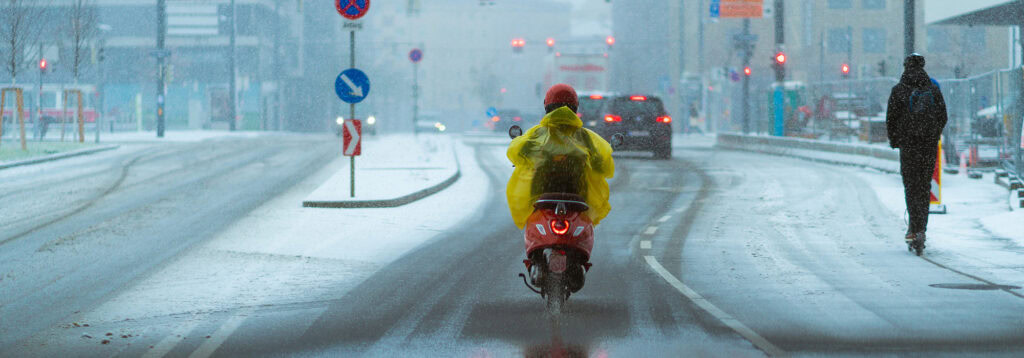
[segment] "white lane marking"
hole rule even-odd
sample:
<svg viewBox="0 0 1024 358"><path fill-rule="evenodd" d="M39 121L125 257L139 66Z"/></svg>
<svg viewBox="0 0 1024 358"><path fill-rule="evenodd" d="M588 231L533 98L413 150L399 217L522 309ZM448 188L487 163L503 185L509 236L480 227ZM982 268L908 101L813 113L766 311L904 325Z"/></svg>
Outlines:
<svg viewBox="0 0 1024 358"><path fill-rule="evenodd" d="M641 241L640 242L640 248L643 249L651 249L651 241L647 240L643 240Z"/></svg>
<svg viewBox="0 0 1024 358"><path fill-rule="evenodd" d="M226 340L248 317L254 311L251 309L246 309L229 318L224 324L199 346L200 347L190 354L188 358L206 358L211 356Z"/></svg>
<svg viewBox="0 0 1024 358"><path fill-rule="evenodd" d="M681 282L664 268L654 257L648 255L644 257L649 266L672 286L680 292L696 305L738 333L770 356L787 356L786 352L774 345L745 325L707 300L695 291Z"/></svg>
<svg viewBox="0 0 1024 358"><path fill-rule="evenodd" d="M644 234L648 235L652 235L656 233L658 229L658 227L656 226L650 226L645 230Z"/></svg>
<svg viewBox="0 0 1024 358"><path fill-rule="evenodd" d="M671 215L666 215L662 217L658 220L659 223L663 223L671 219Z"/></svg>
<svg viewBox="0 0 1024 358"><path fill-rule="evenodd" d="M142 358L159 358L164 356L168 353L190 333L195 327L199 325L200 321L199 317L193 316L191 320L180 326L169 335L155 345L148 351L142 355Z"/></svg>

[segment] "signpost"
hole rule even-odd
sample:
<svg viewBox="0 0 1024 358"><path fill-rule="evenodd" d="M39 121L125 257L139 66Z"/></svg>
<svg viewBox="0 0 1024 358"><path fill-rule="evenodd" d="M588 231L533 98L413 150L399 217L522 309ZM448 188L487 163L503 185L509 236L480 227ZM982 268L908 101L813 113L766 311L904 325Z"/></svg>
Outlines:
<svg viewBox="0 0 1024 358"><path fill-rule="evenodd" d="M370 6L370 0L335 0L336 11L347 20L343 28L350 30L350 68L340 73L335 82L335 92L341 100L350 104L350 119L345 121L343 131L344 143L343 154L350 157L350 197L355 197L355 156L359 155L361 151L360 139L361 129L361 122L355 119L355 104L365 99L370 89L370 82L368 76L363 72L355 68L355 31L362 28L361 23L355 22L366 14Z"/></svg>
<svg viewBox="0 0 1024 358"><path fill-rule="evenodd" d="M418 63L423 59L423 53L421 49L417 48L413 48L409 53L409 58L412 63L414 68L413 85L413 117L412 115L413 123L413 130L414 134L418 133L416 125L418 118L418 98L419 94L418 79Z"/></svg>

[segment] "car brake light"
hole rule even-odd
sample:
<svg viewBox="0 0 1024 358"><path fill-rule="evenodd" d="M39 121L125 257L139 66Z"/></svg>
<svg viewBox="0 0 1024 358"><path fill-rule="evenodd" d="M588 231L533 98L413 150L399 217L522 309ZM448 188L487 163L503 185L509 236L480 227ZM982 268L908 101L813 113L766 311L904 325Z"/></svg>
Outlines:
<svg viewBox="0 0 1024 358"><path fill-rule="evenodd" d="M499 116L495 116L491 118L492 122L496 122L500 121L500 117Z"/></svg>
<svg viewBox="0 0 1024 358"><path fill-rule="evenodd" d="M670 116L659 116L661 117L657 117L657 122L664 123L671 123L672 120Z"/></svg>
<svg viewBox="0 0 1024 358"><path fill-rule="evenodd" d="M588 98L598 100L600 99L603 99L603 96L594 94L596 95L592 95Z"/></svg>
<svg viewBox="0 0 1024 358"><path fill-rule="evenodd" d="M607 122L621 122L621 117L617 115L613 115L609 114L604 117L604 121Z"/></svg>
<svg viewBox="0 0 1024 358"><path fill-rule="evenodd" d="M630 100L635 101L646 101L647 99L647 97L646 96L642 96L636 95L638 96L632 96L631 95Z"/></svg>
<svg viewBox="0 0 1024 358"><path fill-rule="evenodd" d="M551 230L556 234L563 235L567 233L569 229L569 224L567 220L551 220L550 225Z"/></svg>

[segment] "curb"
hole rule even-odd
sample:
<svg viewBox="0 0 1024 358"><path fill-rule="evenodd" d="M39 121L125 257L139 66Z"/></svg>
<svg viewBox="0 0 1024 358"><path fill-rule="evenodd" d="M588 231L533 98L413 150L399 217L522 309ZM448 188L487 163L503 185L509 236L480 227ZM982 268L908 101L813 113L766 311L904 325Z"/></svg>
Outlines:
<svg viewBox="0 0 1024 358"><path fill-rule="evenodd" d="M893 151L841 143L816 142L811 140L801 139L752 136L733 134L719 134L714 147L726 149L746 151L807 160L820 163L842 165L869 168L883 172L893 174L899 174L899 162L891 157L898 158L898 153L888 153ZM804 151L816 153L832 153L862 158L866 161L820 158L809 154L801 154L800 151ZM871 160L892 163L894 166L887 166L866 162Z"/></svg>
<svg viewBox="0 0 1024 358"><path fill-rule="evenodd" d="M94 148L89 148L77 150L69 152L61 153L30 159L5 163L0 163L0 170L15 167L41 163L78 156L116 149L120 147L120 145L108 145Z"/></svg>
<svg viewBox="0 0 1024 358"><path fill-rule="evenodd" d="M412 193L391 199L373 200L331 201L303 201L301 206L311 208L387 208L396 207L408 204L432 195L445 189L455 183L461 176L461 164L459 161L457 152L453 145L453 155L457 164L455 173L450 177L439 183Z"/></svg>

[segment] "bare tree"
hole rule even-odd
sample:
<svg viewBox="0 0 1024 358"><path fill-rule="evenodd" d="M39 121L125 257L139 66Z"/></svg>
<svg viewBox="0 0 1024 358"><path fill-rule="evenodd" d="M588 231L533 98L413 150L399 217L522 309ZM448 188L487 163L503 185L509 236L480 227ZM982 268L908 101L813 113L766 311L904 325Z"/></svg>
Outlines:
<svg viewBox="0 0 1024 358"><path fill-rule="evenodd" d="M65 61L70 67L76 85L81 74L81 68L87 58L87 52L88 48L96 38L98 33L98 19L95 5L93 0L71 0L71 5L65 11L65 15L63 18L64 37L68 42L69 57Z"/></svg>
<svg viewBox="0 0 1024 358"><path fill-rule="evenodd" d="M37 45L41 35L42 21L46 7L41 0L0 0L0 40L4 49L3 67L11 77L12 84L16 83L17 75L20 71L32 65L38 54L39 47Z"/></svg>

